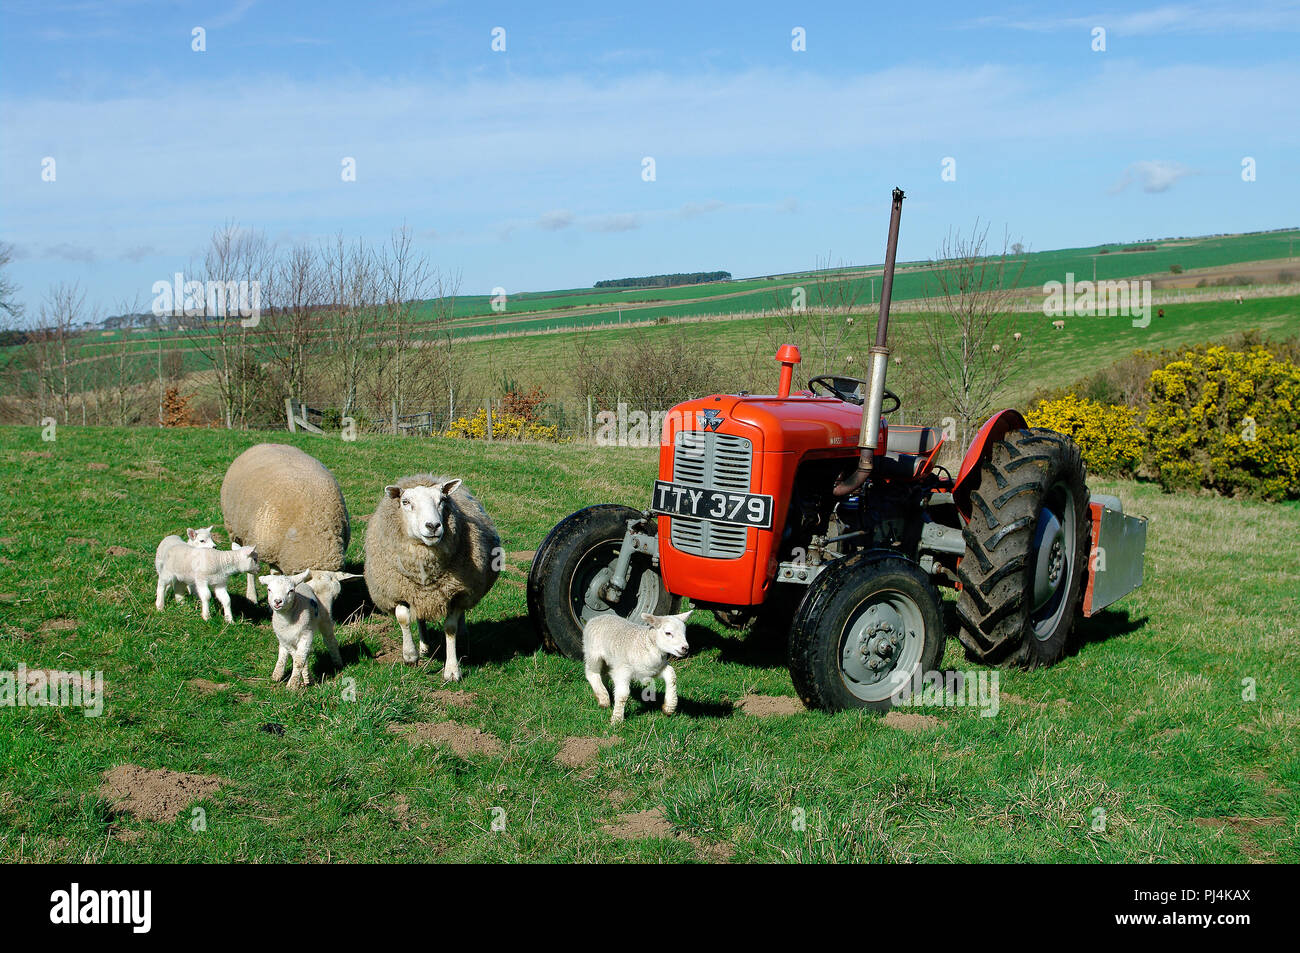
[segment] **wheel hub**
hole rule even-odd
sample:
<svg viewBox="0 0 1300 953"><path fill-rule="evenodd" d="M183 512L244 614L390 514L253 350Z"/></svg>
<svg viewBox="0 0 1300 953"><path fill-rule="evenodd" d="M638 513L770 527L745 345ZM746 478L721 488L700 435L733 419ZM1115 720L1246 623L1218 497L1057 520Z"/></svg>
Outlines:
<svg viewBox="0 0 1300 953"><path fill-rule="evenodd" d="M1045 508L1038 522L1035 546L1037 556L1034 580L1034 611L1040 609L1050 601L1060 587L1066 576L1066 549L1065 528L1054 512Z"/></svg>

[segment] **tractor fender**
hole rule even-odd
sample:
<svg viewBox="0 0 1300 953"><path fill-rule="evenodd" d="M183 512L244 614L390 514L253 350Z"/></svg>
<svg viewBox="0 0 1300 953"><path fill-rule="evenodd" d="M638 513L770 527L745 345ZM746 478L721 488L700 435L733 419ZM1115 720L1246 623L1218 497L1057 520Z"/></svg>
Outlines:
<svg viewBox="0 0 1300 953"><path fill-rule="evenodd" d="M978 470L981 463L991 451L992 445L1002 439L1008 432L1027 428L1027 422L1019 410L1005 409L992 416L979 430L967 451L952 490L953 501L963 516L968 519L970 515L970 495L979 483Z"/></svg>

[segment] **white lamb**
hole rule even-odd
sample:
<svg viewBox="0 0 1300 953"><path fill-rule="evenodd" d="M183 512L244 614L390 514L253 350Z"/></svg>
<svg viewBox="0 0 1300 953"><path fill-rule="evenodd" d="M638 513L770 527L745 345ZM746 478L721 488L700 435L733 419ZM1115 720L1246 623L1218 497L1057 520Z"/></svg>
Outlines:
<svg viewBox="0 0 1300 953"><path fill-rule="evenodd" d="M271 677L277 682L283 677L286 661L292 658L292 669L287 685L290 690L311 685L308 662L312 652L314 637L318 632L323 638L335 667L342 667L342 661L335 635L329 604L338 592L328 593L323 602L308 580L314 571L306 570L295 575L265 575L257 578L267 589L267 602L272 611L272 626L278 642L278 658ZM322 577L321 582L330 582Z"/></svg>
<svg viewBox="0 0 1300 953"><path fill-rule="evenodd" d="M649 625L641 625L612 614L599 615L589 620L583 628L583 645L586 676L602 708L610 707L610 698L602 677L605 670L609 671L614 688L613 710L611 724L617 725L624 720L624 712L632 681L637 681L647 688L652 688L656 677L662 675L665 683L664 713L671 716L677 708L676 675L668 660L685 658L689 650L685 632L685 623L691 611L682 614L658 616L643 612L642 617Z"/></svg>
<svg viewBox="0 0 1300 953"><path fill-rule="evenodd" d="M155 565L157 570L160 566L163 550L179 542L198 548L215 549L216 545L212 532L214 525L203 528L187 528L185 541L174 535L169 535L161 542L156 553ZM173 583L172 589L175 601L181 603L184 599L185 595L194 594L194 590L187 584L178 580Z"/></svg>
<svg viewBox="0 0 1300 953"><path fill-rule="evenodd" d="M179 586L184 585L188 590L197 592L201 606L201 617L205 620L210 618L209 605L214 591L227 622L233 622L230 598L227 589L230 577L236 574L256 571L259 559L253 546L235 547L228 551L189 545L176 536L168 536L161 542L156 553L155 563L158 579L155 605L158 612L163 611L165 595L170 589L179 595Z"/></svg>

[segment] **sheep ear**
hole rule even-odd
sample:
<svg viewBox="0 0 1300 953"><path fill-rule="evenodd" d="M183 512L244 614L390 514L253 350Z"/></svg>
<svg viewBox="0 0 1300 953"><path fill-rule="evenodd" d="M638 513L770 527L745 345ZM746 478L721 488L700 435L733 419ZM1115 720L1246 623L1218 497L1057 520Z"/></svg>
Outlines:
<svg viewBox="0 0 1300 953"><path fill-rule="evenodd" d="M399 498L401 494L401 488L395 485L385 486L384 491L388 498L395 499Z"/></svg>
<svg viewBox="0 0 1300 953"><path fill-rule="evenodd" d="M444 494L449 495L455 491L464 482L458 478L448 481L441 486L441 490Z"/></svg>
<svg viewBox="0 0 1300 953"><path fill-rule="evenodd" d="M193 541L197 536L198 530L191 528L187 528L186 533L189 540Z"/></svg>
<svg viewBox="0 0 1300 953"><path fill-rule="evenodd" d="M654 615L649 613L642 613L641 618L646 622L652 625L657 624L659 618Z"/></svg>
<svg viewBox="0 0 1300 953"><path fill-rule="evenodd" d="M675 615L674 618L678 619L685 623L694 610L692 609L685 612Z"/></svg>
<svg viewBox="0 0 1300 953"><path fill-rule="evenodd" d="M312 572L311 570L306 570L290 577L290 580L295 586L304 582L311 576Z"/></svg>
<svg viewBox="0 0 1300 953"><path fill-rule="evenodd" d="M269 587L269 584L272 577L268 575L258 576L258 581L265 587Z"/></svg>
<svg viewBox="0 0 1300 953"><path fill-rule="evenodd" d="M210 535L213 530L214 530L215 524L212 524L205 528Z"/></svg>

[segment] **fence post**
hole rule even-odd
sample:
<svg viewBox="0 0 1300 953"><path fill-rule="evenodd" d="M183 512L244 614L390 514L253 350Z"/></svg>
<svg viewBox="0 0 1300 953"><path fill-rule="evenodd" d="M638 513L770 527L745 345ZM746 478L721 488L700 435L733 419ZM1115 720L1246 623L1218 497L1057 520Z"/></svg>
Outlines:
<svg viewBox="0 0 1300 953"><path fill-rule="evenodd" d="M488 442L491 442L493 438L493 420L492 399L488 398L486 403L487 405L487 420L486 437Z"/></svg>
<svg viewBox="0 0 1300 953"><path fill-rule="evenodd" d="M398 429L397 408L395 397L391 402L391 422L392 432L395 437L399 433Z"/></svg>
<svg viewBox="0 0 1300 953"><path fill-rule="evenodd" d="M587 395L586 404L587 402L587 435L589 444L593 442L593 424L592 403L591 396Z"/></svg>
<svg viewBox="0 0 1300 953"><path fill-rule="evenodd" d="M296 433L296 429L294 416L293 401L291 397L285 397L285 404L288 429L290 433Z"/></svg>

